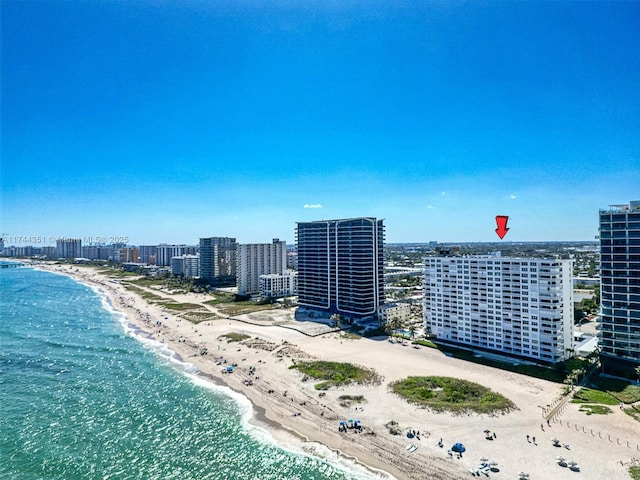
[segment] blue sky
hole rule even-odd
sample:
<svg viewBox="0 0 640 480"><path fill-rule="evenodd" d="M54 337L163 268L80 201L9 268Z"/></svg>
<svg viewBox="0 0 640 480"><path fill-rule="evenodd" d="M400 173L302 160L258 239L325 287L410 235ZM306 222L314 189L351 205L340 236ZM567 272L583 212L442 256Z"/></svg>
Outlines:
<svg viewBox="0 0 640 480"><path fill-rule="evenodd" d="M269 242L274 236L294 243L295 221L375 215L386 220L387 242L454 241L496 241L495 215L510 215L507 241L592 240L597 233L597 209L640 198L640 2L239 2L73 2L1 1L2 154L0 232L13 236L128 236L132 244L195 243L203 236L236 236L239 242Z"/></svg>

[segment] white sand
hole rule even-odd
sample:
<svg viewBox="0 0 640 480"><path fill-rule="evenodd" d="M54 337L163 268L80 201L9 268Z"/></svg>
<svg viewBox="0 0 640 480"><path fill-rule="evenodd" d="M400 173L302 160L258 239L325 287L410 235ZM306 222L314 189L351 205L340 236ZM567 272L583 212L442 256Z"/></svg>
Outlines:
<svg viewBox="0 0 640 480"><path fill-rule="evenodd" d="M628 480L628 464L640 456L640 424L614 406L612 414L588 416L578 410L578 405L567 403L548 427L542 411L560 397L561 385L447 357L437 350L392 344L385 340L362 339L347 340L334 333L311 337L288 328L258 325L227 319L218 319L195 325L151 304L100 274L94 268L45 265L40 268L69 275L85 283L98 286L110 297L114 307L126 313L134 324L149 332L218 383L223 383L252 400L256 415L252 421L269 429L277 440L290 444L297 443L309 451L313 444L299 442L301 438L321 443L372 468L386 471L398 479L453 479L471 477L468 471L479 466L481 456L497 462L498 472L489 472L492 478L517 479L520 471L528 473L532 479ZM499 416L438 414L411 405L389 392L388 383L411 375L439 375L463 378L486 386L504 395L517 405L518 411ZM312 380L302 383L302 373L289 368L293 359L307 356L325 360L352 362L374 369L384 378L379 386L333 388L320 398ZM272 351L228 342L218 337L230 332L244 333L271 343ZM338 433L338 421L358 418L365 427L364 433ZM361 411L340 406L338 397L345 394L365 396ZM154 291L178 302L200 303L211 297L193 294L171 296ZM556 455L576 461L581 472L573 472L556 464ZM464 443L466 451L461 459L449 458L447 451L455 442ZM238 366L232 374L221 374L224 365L214 363L219 355ZM398 421L404 435L392 436L384 425L391 420ZM408 429L421 431L421 439L409 439L405 434ZM571 449L553 447L551 440L554 436ZM495 432L496 440L485 440L484 429ZM419 446L412 454L404 448L411 443ZM208 348L208 355L199 355L203 344ZM249 365L257 368L254 376L248 374ZM536 437L536 445L527 441L527 435ZM244 380L252 380L255 384L246 386ZM441 437L444 448L436 446ZM213 312L216 308L202 306Z"/></svg>

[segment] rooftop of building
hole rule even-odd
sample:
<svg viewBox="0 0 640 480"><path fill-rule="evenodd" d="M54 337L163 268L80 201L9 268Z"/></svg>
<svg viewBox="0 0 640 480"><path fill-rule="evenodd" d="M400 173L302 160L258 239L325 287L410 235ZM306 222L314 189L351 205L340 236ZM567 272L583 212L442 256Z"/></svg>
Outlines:
<svg viewBox="0 0 640 480"><path fill-rule="evenodd" d="M629 201L629 204L617 204L609 205L608 209L600 209L600 213L619 213L636 212L640 212L640 200Z"/></svg>

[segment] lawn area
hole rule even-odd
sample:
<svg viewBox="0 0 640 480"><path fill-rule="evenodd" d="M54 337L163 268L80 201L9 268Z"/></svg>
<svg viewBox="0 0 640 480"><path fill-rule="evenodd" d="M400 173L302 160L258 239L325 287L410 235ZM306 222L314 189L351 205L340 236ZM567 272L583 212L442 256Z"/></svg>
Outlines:
<svg viewBox="0 0 640 480"><path fill-rule="evenodd" d="M439 412L447 411L458 413L471 411L477 413L487 414L498 412L505 412L517 408L511 401L499 394L481 385L461 379L434 376L426 377L416 377L412 376L392 383L390 387L392 391L412 403L418 404Z"/></svg>
<svg viewBox="0 0 640 480"><path fill-rule="evenodd" d="M621 380L616 378L606 377L601 375L591 377L592 383L598 387L598 388L607 392L621 402L628 404L640 401L640 386L635 382Z"/></svg>
<svg viewBox="0 0 640 480"><path fill-rule="evenodd" d="M437 349L438 347L436 344L429 340L420 339L413 342L413 344L415 344L428 347Z"/></svg>
<svg viewBox="0 0 640 480"><path fill-rule="evenodd" d="M600 414L607 414L612 413L612 410L608 407L604 405L594 404L582 404L579 410L587 414L585 415Z"/></svg>
<svg viewBox="0 0 640 480"><path fill-rule="evenodd" d="M360 366L347 363L323 361L313 361L309 362L300 362L288 368L299 370L307 376L324 381L315 385L315 388L319 390L326 390L333 386L338 386L352 384L378 384L380 381L378 374L373 370Z"/></svg>
<svg viewBox="0 0 640 480"><path fill-rule="evenodd" d="M574 359L568 360L563 368L558 368L539 365L511 363L481 356L475 356L473 352L447 344L438 343L434 343L439 350L454 357L475 363L523 374L529 376L543 379L558 383L562 383L565 379L568 373L573 369L580 369L583 365L584 360Z"/></svg>
<svg viewBox="0 0 640 480"><path fill-rule="evenodd" d="M574 403L588 403L604 405L617 405L621 402L615 398L608 393L603 391L586 388L581 388L575 393L571 402Z"/></svg>

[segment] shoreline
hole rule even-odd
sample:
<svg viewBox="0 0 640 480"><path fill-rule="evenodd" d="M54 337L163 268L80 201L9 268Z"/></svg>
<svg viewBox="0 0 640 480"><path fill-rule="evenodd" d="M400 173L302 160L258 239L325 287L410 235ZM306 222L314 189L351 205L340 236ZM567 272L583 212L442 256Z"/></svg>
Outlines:
<svg viewBox="0 0 640 480"><path fill-rule="evenodd" d="M623 413L586 417L575 404L567 404L558 424L554 420L544 432L541 410L553 402L562 386L545 381L448 358L430 349L417 350L370 339L348 340L334 334L308 337L292 329L243 323L230 318L218 318L194 324L180 318L180 314L149 302L93 267L44 264L27 264L37 269L65 275L104 293L112 309L126 316L130 327L148 338L164 344L178 359L195 367L203 381L227 388L249 400L253 413L249 420L251 426L265 431L280 446L327 460L335 454L341 467L355 472L365 470L377 478L448 480L469 475L468 470L476 468L480 456L497 460L500 467L498 478L517 478L516 471L526 471L534 478L572 478L576 473L556 466L554 459L558 453L579 462L583 480L594 480L600 478L628 480L627 467L639 453L634 449L624 447L624 442L637 438L638 424ZM481 383L513 400L520 410L504 415L455 415L434 413L409 404L391 394L385 386L390 381L416 374L448 375ZM376 369L384 379L382 385L333 388L322 397L297 372L287 367L297 356L349 362ZM397 420L403 429L420 426L431 431L418 442L389 434L385 427L387 420ZM361 418L369 434L337 433L337 421L355 415ZM468 447L464 458L453 460L434 444L442 436L446 442L461 441ZM363 393L367 401L357 414L340 405L339 394ZM257 345L228 342L223 339L227 332L240 332L265 342L273 350L266 350ZM555 435L573 445L570 452L554 450L547 440ZM215 359L223 357L238 366L232 374L223 374ZM497 441L487 442L481 432L486 427L497 433ZM245 372L246 365L256 365L260 380ZM418 445L417 453L410 453L404 448L408 441ZM534 450L525 433L539 434ZM189 293L193 298L176 301L200 303L202 297ZM608 435L618 439L618 444L602 440ZM208 350L207 356L198 353L204 344ZM149 318L162 320L160 325L153 325ZM594 438L594 428L601 436Z"/></svg>
<svg viewBox="0 0 640 480"><path fill-rule="evenodd" d="M159 337L158 333L145 327L150 325L139 324L140 318L135 318L132 312L128 312L126 307L118 307L113 296L114 292L104 285L75 274L75 271L67 272L63 270L52 268L52 265L24 264L38 270L65 276L88 287L98 294L104 297L113 311L124 316L126 320L127 327L131 329L131 335L137 338L144 338L164 345L172 353L175 360L184 365L193 365L196 371L189 374L217 387L222 387L233 393L232 397L239 396L246 400L250 406L251 412L247 422L252 429L257 429L265 433L271 441L280 447L298 454L310 455L325 461L335 467L344 469L353 475L364 470L370 476L384 480L404 480L409 478L402 475L394 476L383 468L374 466L364 462L357 457L312 438L292 427L269 417L265 406L258 403L245 391L238 388L220 376L204 370L184 357L178 349L173 349ZM314 445L318 445L335 456L335 459L325 454L318 452ZM126 293L136 297L141 302L148 303L138 295L127 290ZM161 311L165 317L171 316L171 312ZM312 451L304 444L311 444ZM105 282L111 280L104 278Z"/></svg>

